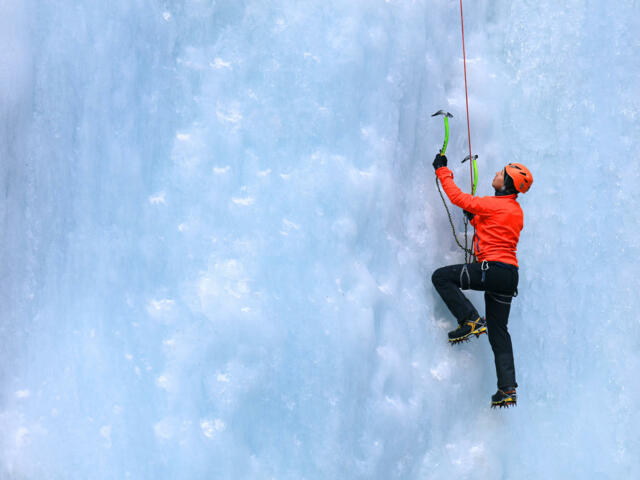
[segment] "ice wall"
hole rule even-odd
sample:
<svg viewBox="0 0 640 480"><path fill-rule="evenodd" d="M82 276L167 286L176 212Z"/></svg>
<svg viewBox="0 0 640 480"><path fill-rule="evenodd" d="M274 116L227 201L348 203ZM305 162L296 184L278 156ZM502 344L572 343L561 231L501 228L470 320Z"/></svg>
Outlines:
<svg viewBox="0 0 640 480"><path fill-rule="evenodd" d="M480 155L480 195L489 194L492 174L510 160L525 162L535 174L533 190L521 198L526 224L520 244L521 283L510 321L520 390L518 408L495 412L487 408L496 383L490 347L484 338L452 350L445 342L453 321L430 285L430 273L440 265L461 261L435 187L430 163L441 141L442 125L429 115L442 107L455 113L448 156L461 186L467 182L464 104L458 1L377 1L238 0L21 2L0 1L0 170L2 234L0 290L0 479L164 478L283 479L605 478L640 475L636 372L640 369L635 314L639 309L635 263L638 256L640 62L637 58L640 6L637 1L603 2L464 2L473 150Z"/></svg>

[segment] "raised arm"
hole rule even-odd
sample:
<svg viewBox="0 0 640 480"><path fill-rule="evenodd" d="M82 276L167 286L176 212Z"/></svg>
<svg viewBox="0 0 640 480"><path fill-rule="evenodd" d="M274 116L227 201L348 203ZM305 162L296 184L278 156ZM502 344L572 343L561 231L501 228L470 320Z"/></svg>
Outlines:
<svg viewBox="0 0 640 480"><path fill-rule="evenodd" d="M452 171L446 167L441 167L436 170L436 174L440 181L445 192L452 203L457 206L474 214L484 215L492 213L495 208L495 204L487 199L482 197L478 197L462 192L459 187L454 183Z"/></svg>

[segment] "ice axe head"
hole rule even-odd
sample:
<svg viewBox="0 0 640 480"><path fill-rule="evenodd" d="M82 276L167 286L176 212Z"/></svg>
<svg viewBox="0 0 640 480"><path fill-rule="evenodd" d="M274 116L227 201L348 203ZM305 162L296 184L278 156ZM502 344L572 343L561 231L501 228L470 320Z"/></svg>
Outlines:
<svg viewBox="0 0 640 480"><path fill-rule="evenodd" d="M432 113L432 117L439 116L437 115L442 115L446 117L447 118L453 118L453 115L450 113L443 110L440 110L433 114Z"/></svg>
<svg viewBox="0 0 640 480"><path fill-rule="evenodd" d="M471 159L475 160L473 161L477 160L478 157L477 153L475 156L474 154L472 158L470 155L468 155L463 159L461 163L465 163L467 161Z"/></svg>

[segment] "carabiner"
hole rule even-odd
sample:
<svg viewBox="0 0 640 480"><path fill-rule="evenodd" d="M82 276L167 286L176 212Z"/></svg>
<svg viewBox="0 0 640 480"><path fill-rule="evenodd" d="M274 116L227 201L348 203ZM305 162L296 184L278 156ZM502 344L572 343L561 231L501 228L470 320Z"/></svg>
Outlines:
<svg viewBox="0 0 640 480"><path fill-rule="evenodd" d="M484 284L485 278L485 273L489 268L488 262L487 260L483 260L481 264L482 278L481 280Z"/></svg>

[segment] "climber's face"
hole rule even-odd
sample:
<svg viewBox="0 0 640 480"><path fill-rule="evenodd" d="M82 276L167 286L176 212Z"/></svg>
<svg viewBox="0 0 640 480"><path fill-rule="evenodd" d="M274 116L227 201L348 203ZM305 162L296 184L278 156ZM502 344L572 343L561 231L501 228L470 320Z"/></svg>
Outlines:
<svg viewBox="0 0 640 480"><path fill-rule="evenodd" d="M501 190L504 186L504 169L500 169L496 174L492 182L492 185L495 190Z"/></svg>

